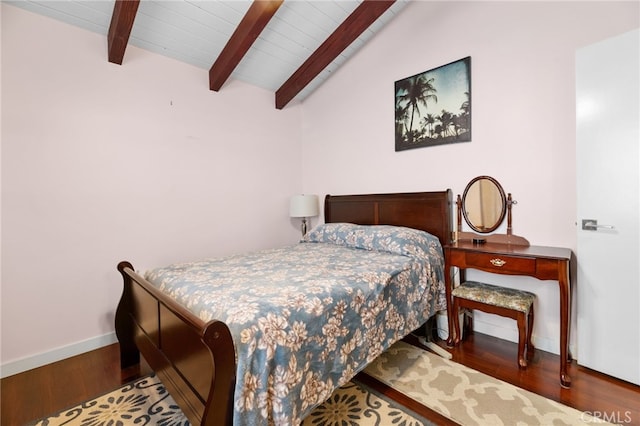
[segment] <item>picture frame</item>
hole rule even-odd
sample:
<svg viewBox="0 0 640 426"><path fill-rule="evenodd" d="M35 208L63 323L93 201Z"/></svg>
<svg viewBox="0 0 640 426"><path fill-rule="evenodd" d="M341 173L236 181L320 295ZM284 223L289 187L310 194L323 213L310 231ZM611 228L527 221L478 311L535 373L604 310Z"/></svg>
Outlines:
<svg viewBox="0 0 640 426"><path fill-rule="evenodd" d="M400 80L395 82L395 151L400 151L417 148L471 141L471 58L470 56Z"/></svg>

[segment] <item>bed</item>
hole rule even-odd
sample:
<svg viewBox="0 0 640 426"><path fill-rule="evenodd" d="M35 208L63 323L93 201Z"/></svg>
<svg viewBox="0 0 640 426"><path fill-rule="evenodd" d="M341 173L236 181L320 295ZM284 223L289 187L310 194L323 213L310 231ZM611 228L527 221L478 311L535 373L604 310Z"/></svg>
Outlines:
<svg viewBox="0 0 640 426"><path fill-rule="evenodd" d="M123 293L116 312L115 324L123 369L140 364L140 353L160 378L192 424L212 425L251 424L297 424L313 407L328 397L333 389L347 381L390 345L420 326L438 310L444 308L442 257L426 262L421 261L441 250L440 246L449 242L452 234L451 191L327 196L324 205L325 222L309 232L300 243L290 247L154 269L143 276L126 260L117 265L124 282ZM233 292L239 286L260 281L266 275L275 280L279 297L269 285L261 286L252 297L247 291ZM344 318L357 304L358 326ZM282 302L277 311L268 302L272 299ZM408 281L419 282L420 289L408 288ZM187 276L197 283L186 285ZM320 378L318 370L326 371L327 375ZM327 276L328 269L339 276ZM437 295L427 287L440 289ZM416 263L428 263L424 269ZM270 266L263 271L259 264Z"/></svg>

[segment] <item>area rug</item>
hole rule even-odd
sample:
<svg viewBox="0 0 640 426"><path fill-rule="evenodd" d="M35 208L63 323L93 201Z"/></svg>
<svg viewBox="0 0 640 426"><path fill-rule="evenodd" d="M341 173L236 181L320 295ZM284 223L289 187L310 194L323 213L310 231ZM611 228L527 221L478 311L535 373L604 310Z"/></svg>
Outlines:
<svg viewBox="0 0 640 426"><path fill-rule="evenodd" d="M461 425L498 426L502 425L535 426L560 425L606 425L610 424L567 406L545 398L466 367L404 342L398 342L365 369L365 373L445 417ZM30 425L47 426L67 425L74 426L132 425L188 426L188 421L158 378L153 375L124 386L112 392L49 417L30 423ZM434 426L431 422L364 384L354 380L338 390L322 405L316 408L301 426L367 426L371 425L382 426Z"/></svg>
<svg viewBox="0 0 640 426"><path fill-rule="evenodd" d="M498 426L525 425L537 426L550 425L611 425L598 418L595 418L585 413L530 392L443 358L404 342L398 342L366 368L364 372L444 416L462 425Z"/></svg>
<svg viewBox="0 0 640 426"><path fill-rule="evenodd" d="M47 426L114 426L137 425L188 426L189 422L161 382L154 374L129 384L102 396L51 416L28 424L30 425ZM315 409L304 421L302 426L384 426L388 425L409 426L434 426L434 424L365 385L350 381L348 384L335 391L327 401Z"/></svg>

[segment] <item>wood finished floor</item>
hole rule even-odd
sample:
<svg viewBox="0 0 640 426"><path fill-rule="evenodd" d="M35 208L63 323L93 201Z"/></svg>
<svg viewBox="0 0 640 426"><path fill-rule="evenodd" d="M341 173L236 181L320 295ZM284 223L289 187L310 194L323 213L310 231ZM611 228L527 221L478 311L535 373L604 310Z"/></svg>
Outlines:
<svg viewBox="0 0 640 426"><path fill-rule="evenodd" d="M476 333L467 337L466 341L452 351L454 361L583 411L604 413L607 420L624 424L640 425L640 387L620 381L574 364L569 369L572 379L572 389L564 389L559 386L558 378L559 360L558 356L537 350L533 360L526 371L519 370L516 363L517 344ZM1 380L0 424L8 426L18 426L72 406L116 388L120 385L150 372L149 368L144 362L139 368L121 372L119 367L118 348L115 344L71 358L6 378ZM432 420L438 424L446 423L437 416L431 416Z"/></svg>

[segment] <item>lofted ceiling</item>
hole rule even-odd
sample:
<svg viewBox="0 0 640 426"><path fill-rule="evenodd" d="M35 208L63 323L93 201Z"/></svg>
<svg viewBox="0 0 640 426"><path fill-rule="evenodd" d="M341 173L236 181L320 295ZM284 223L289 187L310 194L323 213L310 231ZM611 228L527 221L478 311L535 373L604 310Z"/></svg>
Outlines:
<svg viewBox="0 0 640 426"><path fill-rule="evenodd" d="M126 47L130 45L184 62L208 71L203 77L203 89L224 90L225 83L234 79L274 92L276 108L281 109L294 99L300 101L307 97L392 19L407 4L407 0L149 0L4 0L6 3L98 33L105 36L105 60L126 66Z"/></svg>

